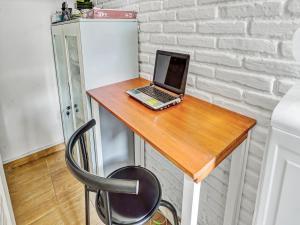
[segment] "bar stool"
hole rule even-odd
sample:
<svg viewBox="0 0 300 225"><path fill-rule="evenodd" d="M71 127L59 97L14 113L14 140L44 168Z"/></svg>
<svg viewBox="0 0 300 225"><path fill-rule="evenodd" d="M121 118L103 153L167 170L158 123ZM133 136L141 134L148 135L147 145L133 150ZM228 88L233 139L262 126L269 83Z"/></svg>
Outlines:
<svg viewBox="0 0 300 225"><path fill-rule="evenodd" d="M140 225L145 223L150 220L153 215L157 212L159 206L169 209L173 216L174 221L174 225L179 225L177 214L173 204L161 199L161 186L159 181L153 173L145 168L138 166L131 166L123 167L113 172L106 178L89 173L89 165L86 147L85 133L97 123L92 119L77 130L71 137L67 145L67 149L65 154L65 158L67 166L70 171L79 181L85 185L85 207L86 225L90 225L89 206L89 192L96 192L96 210L99 217L106 225ZM74 159L73 156L74 148L78 140L83 163L83 169L81 169Z"/></svg>

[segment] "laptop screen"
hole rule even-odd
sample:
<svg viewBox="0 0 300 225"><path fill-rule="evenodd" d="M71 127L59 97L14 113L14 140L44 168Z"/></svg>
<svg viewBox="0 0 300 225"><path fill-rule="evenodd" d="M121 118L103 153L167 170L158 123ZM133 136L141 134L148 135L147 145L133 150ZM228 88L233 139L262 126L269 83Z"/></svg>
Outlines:
<svg viewBox="0 0 300 225"><path fill-rule="evenodd" d="M156 59L154 75L153 82L156 85L178 94L184 94L187 76L188 67L189 61L189 55L169 52L162 51L158 50L156 55Z"/></svg>

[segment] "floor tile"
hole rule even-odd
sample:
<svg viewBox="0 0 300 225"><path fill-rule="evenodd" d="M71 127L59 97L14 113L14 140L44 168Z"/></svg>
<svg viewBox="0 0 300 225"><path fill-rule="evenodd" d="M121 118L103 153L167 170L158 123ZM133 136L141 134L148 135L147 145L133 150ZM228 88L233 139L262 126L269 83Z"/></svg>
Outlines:
<svg viewBox="0 0 300 225"><path fill-rule="evenodd" d="M51 177L54 188L54 190L59 202L65 202L71 200L78 195L82 194L84 189L84 185L78 182L71 174L67 168L63 168L51 174Z"/></svg>
<svg viewBox="0 0 300 225"><path fill-rule="evenodd" d="M66 167L65 158L65 151L61 151L50 155L45 158L47 164L48 170L50 174L59 170Z"/></svg>
<svg viewBox="0 0 300 225"><path fill-rule="evenodd" d="M56 208L57 204L58 204L53 190L43 193L36 198L33 198L27 201L22 202L18 202L14 201L13 204L14 213L16 218L16 221L18 225L29 224L37 220Z"/></svg>
<svg viewBox="0 0 300 225"><path fill-rule="evenodd" d="M28 182L31 182L43 176L48 176L48 171L46 162L44 158L41 159L33 162L29 163L13 169L6 173L7 181L8 185L15 184L20 184Z"/></svg>
<svg viewBox="0 0 300 225"><path fill-rule="evenodd" d="M20 205L32 199L39 198L39 196L45 193L53 192L54 197L55 195L51 179L49 176L44 176L30 182L15 184L11 184L10 187L10 196L13 202L18 202L19 204Z"/></svg>

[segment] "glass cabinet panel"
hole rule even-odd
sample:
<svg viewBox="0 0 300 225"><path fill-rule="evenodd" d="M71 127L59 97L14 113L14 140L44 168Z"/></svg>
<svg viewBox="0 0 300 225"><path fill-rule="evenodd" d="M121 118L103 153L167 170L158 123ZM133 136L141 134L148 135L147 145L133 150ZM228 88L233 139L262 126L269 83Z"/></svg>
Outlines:
<svg viewBox="0 0 300 225"><path fill-rule="evenodd" d="M59 35L55 34L53 36L53 40L55 60L56 72L60 104L61 114L63 130L64 132L65 141L66 143L74 131L73 121L73 117L71 107L71 103L70 90L68 78L67 63L66 63L64 43L63 35Z"/></svg>
<svg viewBox="0 0 300 225"><path fill-rule="evenodd" d="M66 40L67 50L67 56L69 63L70 80L71 92L71 96L73 104L74 119L75 125L75 129L79 128L80 126L84 124L85 118L84 120L83 98L83 93L81 81L80 68L78 49L77 41L77 37L75 36L65 36Z"/></svg>
<svg viewBox="0 0 300 225"><path fill-rule="evenodd" d="M82 126L85 122L83 100L83 91L81 81L80 67L78 47L78 41L76 36L66 35L65 36L67 51L67 57L68 61L70 80L70 91L72 102L72 106L74 117L74 122L75 130ZM77 150L74 151L75 157L80 165L83 165L82 159L82 155L78 151L78 142L76 148ZM87 141L86 146L90 158L90 145ZM87 140L89 140L89 136L87 133Z"/></svg>

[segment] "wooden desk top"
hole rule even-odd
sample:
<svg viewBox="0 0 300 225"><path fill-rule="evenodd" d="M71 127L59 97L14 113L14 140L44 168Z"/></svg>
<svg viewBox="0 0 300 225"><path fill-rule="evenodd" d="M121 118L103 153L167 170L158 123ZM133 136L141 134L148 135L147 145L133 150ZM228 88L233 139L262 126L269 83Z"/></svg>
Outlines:
<svg viewBox="0 0 300 225"><path fill-rule="evenodd" d="M161 111L154 111L146 107L127 95L124 91L149 84L149 82L141 78L134 79L90 90L88 94L101 105L109 111L149 143L163 155L172 162L184 172L193 178L194 182L200 182L223 160L238 146L247 138L248 131L256 124L255 120L190 96L186 95L181 103L177 105Z"/></svg>

